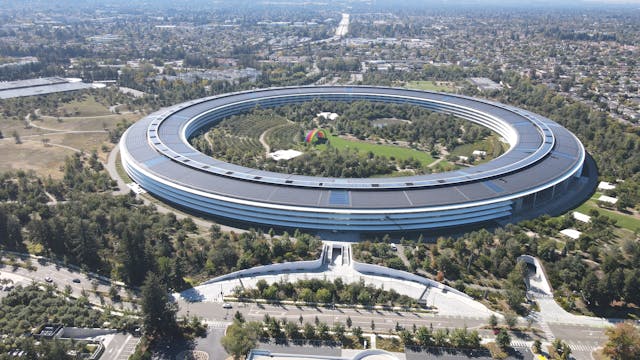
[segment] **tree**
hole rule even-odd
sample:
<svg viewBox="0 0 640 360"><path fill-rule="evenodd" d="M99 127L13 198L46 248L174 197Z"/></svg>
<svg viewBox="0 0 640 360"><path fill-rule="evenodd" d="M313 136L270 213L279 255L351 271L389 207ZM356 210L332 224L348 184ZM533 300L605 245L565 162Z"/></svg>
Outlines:
<svg viewBox="0 0 640 360"><path fill-rule="evenodd" d="M12 134L12 135L14 139L16 144L22 144L22 142L19 134L15 129Z"/></svg>
<svg viewBox="0 0 640 360"><path fill-rule="evenodd" d="M316 330L318 334L318 335L321 339L325 340L329 339L329 327L326 323L322 322L317 325Z"/></svg>
<svg viewBox="0 0 640 360"><path fill-rule="evenodd" d="M540 340L538 339L536 339L533 344L532 346L532 350L535 354L539 354L541 351L541 345L542 345Z"/></svg>
<svg viewBox="0 0 640 360"><path fill-rule="evenodd" d="M243 315L240 311L236 311L236 313L234 315L234 320L239 322L240 323L244 323L245 321L245 319Z"/></svg>
<svg viewBox="0 0 640 360"><path fill-rule="evenodd" d="M317 290L316 294L316 298L318 302L323 303L327 303L331 302L331 298L332 298L331 292L327 289L323 288Z"/></svg>
<svg viewBox="0 0 640 360"><path fill-rule="evenodd" d="M603 353L615 360L628 360L640 358L640 331L630 323L620 323L615 326L606 330L605 334L609 337L603 349Z"/></svg>
<svg viewBox="0 0 640 360"><path fill-rule="evenodd" d="M266 324L269 334L272 338L276 339L280 338L281 334L281 329L280 322L274 318L271 318Z"/></svg>
<svg viewBox="0 0 640 360"><path fill-rule="evenodd" d="M440 347L448 346L448 330L446 331L442 329L437 329L434 333L433 340L434 338L434 345Z"/></svg>
<svg viewBox="0 0 640 360"><path fill-rule="evenodd" d="M398 332L402 331L404 328L402 327L398 321L397 320L395 327L395 331Z"/></svg>
<svg viewBox="0 0 640 360"><path fill-rule="evenodd" d="M46 359L57 360L63 360L68 359L67 350L62 342L58 340L55 340L50 342L44 342L43 351L46 355Z"/></svg>
<svg viewBox="0 0 640 360"><path fill-rule="evenodd" d="M345 326L340 323L336 323L333 327L333 332L338 341L343 341L345 333Z"/></svg>
<svg viewBox="0 0 640 360"><path fill-rule="evenodd" d="M294 322L290 322L288 320L285 324L285 333L288 339L297 339L299 336L299 329L298 325Z"/></svg>
<svg viewBox="0 0 640 360"><path fill-rule="evenodd" d="M420 345L424 347L433 345L434 339L433 340L433 335L431 330L425 326L420 326L416 331L416 338Z"/></svg>
<svg viewBox="0 0 640 360"><path fill-rule="evenodd" d="M311 339L315 338L315 329L313 325L309 323L305 323L303 329L303 334L306 340L307 339Z"/></svg>
<svg viewBox="0 0 640 360"><path fill-rule="evenodd" d="M501 329L497 335L496 338L496 344L503 350L510 346L511 340L510 336L506 330L502 329Z"/></svg>
<svg viewBox="0 0 640 360"><path fill-rule="evenodd" d="M239 360L243 357L247 355L249 351L255 347L257 342L257 334L248 326L235 320L227 329L225 336L221 340L221 344L228 353L232 355L235 360Z"/></svg>
<svg viewBox="0 0 640 360"><path fill-rule="evenodd" d="M399 336L402 342L405 346L409 346L414 345L413 336L413 335L410 331L406 330L402 330L401 332L400 330Z"/></svg>
<svg viewBox="0 0 640 360"><path fill-rule="evenodd" d="M510 313L506 313L504 316L505 322L506 324L510 329L515 327L517 324L517 316L514 314Z"/></svg>
<svg viewBox="0 0 640 360"><path fill-rule="evenodd" d="M354 329L353 327L352 334L359 340L357 341L361 341L363 333L363 332L361 328L362 327L356 326Z"/></svg>
<svg viewBox="0 0 640 360"><path fill-rule="evenodd" d="M567 360L571 358L571 349L568 344L560 339L555 339L549 348L549 352L553 359L560 360Z"/></svg>
<svg viewBox="0 0 640 360"><path fill-rule="evenodd" d="M177 308L174 303L170 302L166 285L161 283L157 275L149 271L141 288L141 305L144 327L147 334L162 336L175 334L177 329L176 316Z"/></svg>
<svg viewBox="0 0 640 360"><path fill-rule="evenodd" d="M498 320L495 314L492 314L489 319L489 325L493 328L497 327L498 323Z"/></svg>
<svg viewBox="0 0 640 360"><path fill-rule="evenodd" d="M299 293L298 298L306 302L311 303L309 302L314 302L315 298L315 297L312 290L307 288L303 288Z"/></svg>

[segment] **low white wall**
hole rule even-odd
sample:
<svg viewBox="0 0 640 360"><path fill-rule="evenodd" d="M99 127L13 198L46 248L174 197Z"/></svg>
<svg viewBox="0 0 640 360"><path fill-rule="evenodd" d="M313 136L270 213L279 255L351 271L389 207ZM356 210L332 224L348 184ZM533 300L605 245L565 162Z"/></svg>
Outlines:
<svg viewBox="0 0 640 360"><path fill-rule="evenodd" d="M355 262L354 260L353 265L353 269L361 273L369 274L415 282L419 283L423 285L433 287L433 288L444 289L453 293L468 298L472 298L464 293L436 281L423 277L404 271L385 267L377 265Z"/></svg>
<svg viewBox="0 0 640 360"><path fill-rule="evenodd" d="M534 285L547 294L552 296L552 288L550 283L548 279L544 268L540 262L536 257L529 255L522 255L517 258L517 261L523 261L536 267L536 273L540 278L539 280L533 279L536 283L529 285ZM529 279L530 282L532 279Z"/></svg>
<svg viewBox="0 0 640 360"><path fill-rule="evenodd" d="M222 281L261 275L278 274L290 272L309 272L320 268L327 253L328 246L324 245L320 258L315 260L307 261L290 262L266 265L258 266L251 268L237 271L211 279L199 285L208 285Z"/></svg>

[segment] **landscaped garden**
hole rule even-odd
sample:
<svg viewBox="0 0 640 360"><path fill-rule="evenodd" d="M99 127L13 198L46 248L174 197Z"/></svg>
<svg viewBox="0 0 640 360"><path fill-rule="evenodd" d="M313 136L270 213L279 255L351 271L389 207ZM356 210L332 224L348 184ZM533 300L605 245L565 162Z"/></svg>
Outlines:
<svg viewBox="0 0 640 360"><path fill-rule="evenodd" d="M197 149L213 157L239 165L276 172L292 174L349 178L356 177L407 176L452 170L459 166L441 158L453 151L454 156L448 156L454 161L465 158L463 166L472 165L475 160L486 161L501 155L506 147L495 134L484 128L467 121L412 105L403 105L358 101L352 103L338 102L314 101L270 109L256 108L245 113L229 117L208 129L204 129L189 140ZM271 152L289 149L301 152L297 157L276 161L269 156ZM305 135L316 134L318 130L322 132L321 141L306 139ZM329 108L338 116L328 117L321 114ZM486 155L472 156L473 150L485 151Z"/></svg>

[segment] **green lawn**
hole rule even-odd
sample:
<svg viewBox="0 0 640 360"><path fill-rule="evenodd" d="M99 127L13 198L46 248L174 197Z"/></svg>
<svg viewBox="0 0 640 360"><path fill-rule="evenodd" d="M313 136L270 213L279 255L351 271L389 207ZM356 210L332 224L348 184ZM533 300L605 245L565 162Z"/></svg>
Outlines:
<svg viewBox="0 0 640 360"><path fill-rule="evenodd" d="M508 149L507 145L502 143L497 135L492 135L487 138L473 143L456 146L450 153L456 156L462 156L471 157L474 150L481 150L487 152L487 156L483 159L477 159L476 165L478 164L489 161L501 155Z"/></svg>
<svg viewBox="0 0 640 360"><path fill-rule="evenodd" d="M617 226L627 229L633 232L640 228L640 219L633 216L602 208L597 206L596 202L599 195L601 194L597 193L590 199L574 210L585 214L589 214L589 211L593 209L598 211L601 214L617 220Z"/></svg>
<svg viewBox="0 0 640 360"><path fill-rule="evenodd" d="M370 143L362 141L354 141L341 138L332 134L329 139L331 146L341 149L347 148L356 149L363 152L368 152L370 151L379 156L384 156L389 158L393 157L397 160L403 160L413 158L421 162L424 167L435 161L428 153L413 149L390 145L382 145ZM324 149L327 145L318 145L319 149Z"/></svg>
<svg viewBox="0 0 640 360"><path fill-rule="evenodd" d="M452 85L446 85L442 83L438 84L433 81L410 81L405 83L404 87L411 89L422 90L432 91L447 92L451 92L455 90L455 87Z"/></svg>
<svg viewBox="0 0 640 360"><path fill-rule="evenodd" d="M587 201L574 210L588 215L590 210L597 210L600 214L605 215L616 220L619 227L624 228L633 232L637 229L640 229L640 220L632 215L629 215L599 207L597 204L597 199L603 194L600 192L595 192L593 196Z"/></svg>
<svg viewBox="0 0 640 360"><path fill-rule="evenodd" d="M97 116L110 115L111 113L108 108L101 104L97 102L93 96L86 96L83 100L79 101L75 101L62 105L61 108L63 114L66 112L69 116L73 117L88 116Z"/></svg>

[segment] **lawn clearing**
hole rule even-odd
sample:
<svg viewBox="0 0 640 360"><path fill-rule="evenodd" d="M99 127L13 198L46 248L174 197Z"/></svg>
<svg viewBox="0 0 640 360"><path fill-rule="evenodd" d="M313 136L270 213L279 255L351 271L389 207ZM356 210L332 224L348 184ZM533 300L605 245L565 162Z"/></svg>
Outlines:
<svg viewBox="0 0 640 360"><path fill-rule="evenodd" d="M95 116L108 115L112 114L107 107L97 102L93 96L85 96L83 100L79 101L74 101L69 103L63 104L60 108L60 113L67 116L77 117L82 116Z"/></svg>
<svg viewBox="0 0 640 360"><path fill-rule="evenodd" d="M487 155L484 159L478 159L477 163L485 162L495 158L503 154L508 149L508 145L500 141L498 135L492 135L484 139L473 143L456 146L450 153L456 156L462 156L471 157L474 150L486 151Z"/></svg>
<svg viewBox="0 0 640 360"><path fill-rule="evenodd" d="M350 140L331 134L329 138L329 141L332 146L339 149L344 149L348 148L355 149L362 152L371 152L379 156L384 156L388 158L393 158L397 160L405 160L411 158L418 160L424 167L435 161L431 155L425 152L413 149L390 145L384 145L366 142L362 141ZM323 144L318 146L318 148L323 149L328 145Z"/></svg>
<svg viewBox="0 0 640 360"><path fill-rule="evenodd" d="M116 114L112 114L98 117L73 117L69 118L61 117L59 122L56 118L48 117L44 117L33 122L34 125L64 131L101 131L105 129L112 129L123 120L134 122L141 118L141 115L135 114L124 114L120 115Z"/></svg>
<svg viewBox="0 0 640 360"><path fill-rule="evenodd" d="M601 214L614 219L617 221L617 226L624 228L634 233L636 230L640 230L640 219L632 215L629 215L599 207L596 203L599 194L597 194L574 210L585 214L589 214L590 210L597 210Z"/></svg>
<svg viewBox="0 0 640 360"><path fill-rule="evenodd" d="M60 169L66 157L72 154L72 150L51 146L44 146L38 138L31 140L24 139L22 144L17 144L12 140L8 140L0 141L0 153L3 153L0 157L0 172L22 170L28 171L33 170L39 175L45 177L50 176L53 178L62 178L62 173Z"/></svg>

